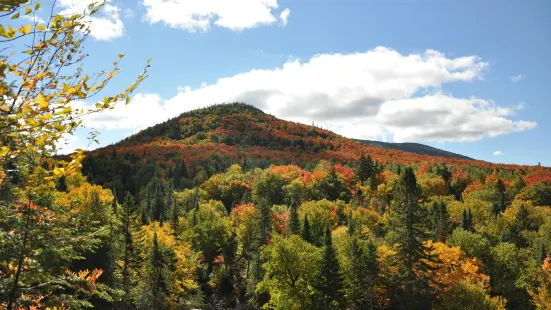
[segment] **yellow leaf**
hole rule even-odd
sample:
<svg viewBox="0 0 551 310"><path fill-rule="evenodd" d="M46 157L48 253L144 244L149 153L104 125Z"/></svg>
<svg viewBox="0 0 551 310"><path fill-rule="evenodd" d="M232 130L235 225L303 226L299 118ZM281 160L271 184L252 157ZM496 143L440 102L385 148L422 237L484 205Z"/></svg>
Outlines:
<svg viewBox="0 0 551 310"><path fill-rule="evenodd" d="M29 24L26 25L21 27L19 31L25 35L29 34L31 29L31 25Z"/></svg>
<svg viewBox="0 0 551 310"><path fill-rule="evenodd" d="M39 94L38 99L39 105L42 110L47 110L49 105L49 104L45 97L41 94Z"/></svg>
<svg viewBox="0 0 551 310"><path fill-rule="evenodd" d="M25 15L27 15L31 13L32 11L28 6L25 11Z"/></svg>
<svg viewBox="0 0 551 310"><path fill-rule="evenodd" d="M41 31L45 31L46 29L47 28L43 25L38 25L34 28L37 30Z"/></svg>

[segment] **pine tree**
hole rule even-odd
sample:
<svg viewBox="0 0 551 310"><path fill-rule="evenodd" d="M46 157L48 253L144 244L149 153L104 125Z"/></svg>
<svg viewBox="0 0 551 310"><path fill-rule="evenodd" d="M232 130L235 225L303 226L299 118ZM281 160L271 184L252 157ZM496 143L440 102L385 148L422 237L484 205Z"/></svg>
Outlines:
<svg viewBox="0 0 551 310"><path fill-rule="evenodd" d="M468 223L469 229L470 231L474 231L473 221L471 209L469 208L467 216Z"/></svg>
<svg viewBox="0 0 551 310"><path fill-rule="evenodd" d="M139 308L160 310L163 309L168 309L168 299L173 282L173 273L174 267L173 258L174 254L171 249L162 247L159 243L156 230L153 236L152 245L149 250L147 262L144 266L145 270L144 275L145 277L140 284L140 296L139 304L142 306Z"/></svg>
<svg viewBox="0 0 551 310"><path fill-rule="evenodd" d="M289 224L289 230L291 234L296 234L296 235L300 234L300 226L299 217L296 204L293 203L291 206Z"/></svg>
<svg viewBox="0 0 551 310"><path fill-rule="evenodd" d="M462 226L463 230L467 230L466 231L470 230L470 227L467 212L464 208L462 215Z"/></svg>
<svg viewBox="0 0 551 310"><path fill-rule="evenodd" d="M394 281L394 293L391 299L391 309L426 309L431 308L431 304L434 297L434 283L431 277L432 268L428 262L435 262L436 258L430 254L431 250L423 243L430 238L430 233L424 228L424 223L427 216L426 210L419 205L420 188L417 183L412 167L406 167L395 192L395 203L391 215L391 220L398 244L396 248L397 275Z"/></svg>
<svg viewBox="0 0 551 310"><path fill-rule="evenodd" d="M348 235L351 236L354 234L355 230L354 222L353 217L352 210L350 210L347 221Z"/></svg>
<svg viewBox="0 0 551 310"><path fill-rule="evenodd" d="M312 243L313 241L312 234L311 236L310 226L307 215L305 215L302 232L301 235L302 239L309 243Z"/></svg>
<svg viewBox="0 0 551 310"><path fill-rule="evenodd" d="M127 192L122 207L123 242L123 250L121 278L122 289L124 293L122 297L122 309L128 309L130 302L131 277L132 277L131 271L131 267L134 255L134 248L132 232L131 233L133 218L133 211L135 208L135 202L131 194Z"/></svg>
<svg viewBox="0 0 551 310"><path fill-rule="evenodd" d="M260 210L260 229L261 227L260 236L263 244L267 244L271 235L271 210L268 203L263 199L261 199L257 205Z"/></svg>
<svg viewBox="0 0 551 310"><path fill-rule="evenodd" d="M356 176L359 181L363 183L364 182L368 180L369 178L373 178L373 162L370 155L366 158L364 154L362 153L360 157L358 165L356 171Z"/></svg>
<svg viewBox="0 0 551 310"><path fill-rule="evenodd" d="M441 202L437 207L438 212L437 233L437 240L440 242L445 243L447 238L449 222L449 214L447 210L445 202Z"/></svg>
<svg viewBox="0 0 551 310"><path fill-rule="evenodd" d="M369 310L375 308L375 287L378 273L377 256L377 246L370 241L365 247L360 241L356 235L350 236L350 242L347 253L350 263L349 271L345 279L345 287L349 308L353 310Z"/></svg>
<svg viewBox="0 0 551 310"><path fill-rule="evenodd" d="M332 242L331 232L329 228L326 229L323 252L320 270L315 280L314 285L316 292L314 298L314 304L322 309L339 309L344 296L342 292L343 286L343 281L339 263Z"/></svg>
<svg viewBox="0 0 551 310"><path fill-rule="evenodd" d="M154 195L152 208L152 216L151 216L153 221L162 221L164 218L166 208L166 204L163 193L161 187L160 180L156 188Z"/></svg>
<svg viewBox="0 0 551 310"><path fill-rule="evenodd" d="M57 181L56 186L56 190L62 192L67 192L68 188L66 182L66 178L65 176L61 176Z"/></svg>
<svg viewBox="0 0 551 310"><path fill-rule="evenodd" d="M505 211L506 207L506 203L505 202L506 198L505 191L505 186L501 179L498 179L496 185L495 196L495 200L494 205L496 210L496 212L498 208L501 212Z"/></svg>

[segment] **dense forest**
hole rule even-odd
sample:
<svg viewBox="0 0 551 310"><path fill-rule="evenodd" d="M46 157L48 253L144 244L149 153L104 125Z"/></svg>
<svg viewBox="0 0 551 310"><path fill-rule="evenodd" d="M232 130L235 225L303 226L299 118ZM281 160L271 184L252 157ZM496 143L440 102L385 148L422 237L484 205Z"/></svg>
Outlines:
<svg viewBox="0 0 551 310"><path fill-rule="evenodd" d="M52 14L46 25L10 26L20 18L40 9L40 3L15 0L0 4L1 16L10 19L0 27L1 42L24 41L22 52L16 44L0 61L0 309L459 309L551 309L551 169L547 167L493 164L483 161L422 155L362 144L320 128L281 120L243 103L217 105L193 111L144 130L116 144L89 152L78 150L67 156L56 156L57 142L82 126L82 117L130 102L130 96L148 75L149 61L133 83L121 93L104 97L93 108L73 109L72 102L96 97L119 72L120 54L110 70L96 75L83 74L83 43L89 33L86 22L105 4L91 4L84 13L67 16Z"/></svg>

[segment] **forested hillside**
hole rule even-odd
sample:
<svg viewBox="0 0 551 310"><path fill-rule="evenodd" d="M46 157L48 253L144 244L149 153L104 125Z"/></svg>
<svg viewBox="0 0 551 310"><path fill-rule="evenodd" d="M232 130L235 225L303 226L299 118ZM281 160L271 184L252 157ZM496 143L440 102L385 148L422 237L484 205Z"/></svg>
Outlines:
<svg viewBox="0 0 551 310"><path fill-rule="evenodd" d="M107 95L91 108L74 109L73 102L95 98L119 72L120 54L109 71L85 75L83 44L89 32L89 21L105 3L90 4L83 13L51 15L46 25L35 23L14 29L11 25L22 16L40 10L40 3L4 0L0 36L4 42L23 40L24 51L9 45L0 61L0 309L286 309L551 309L551 168L494 164L481 161L429 156L366 145L315 127L280 120L246 104L216 105L187 113L147 129L112 146L89 152L78 150L66 157L56 156L57 144L65 136L73 136L85 117L131 101L130 96L148 75L149 61L124 92Z"/></svg>
<svg viewBox="0 0 551 310"><path fill-rule="evenodd" d="M405 142L406 143L396 143L386 142L367 140L357 140L363 143L370 145L384 148L395 149L401 150L407 152L411 152L423 155L437 156L449 158L472 159L472 158L462 155L450 152L422 144Z"/></svg>

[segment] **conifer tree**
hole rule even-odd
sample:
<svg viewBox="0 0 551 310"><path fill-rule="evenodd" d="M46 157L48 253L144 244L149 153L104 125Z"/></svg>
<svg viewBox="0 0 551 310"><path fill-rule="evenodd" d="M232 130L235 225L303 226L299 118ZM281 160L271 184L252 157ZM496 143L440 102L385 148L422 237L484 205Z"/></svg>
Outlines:
<svg viewBox="0 0 551 310"><path fill-rule="evenodd" d="M121 284L123 292L122 301L122 309L128 309L130 302L130 291L132 287L132 270L134 259L134 245L132 231L132 227L134 220L133 211L135 208L135 203L134 199L130 193L126 192L125 198L123 202L122 209L123 244L123 251L121 277Z"/></svg>
<svg viewBox="0 0 551 310"><path fill-rule="evenodd" d="M429 234L424 226L427 211L419 205L420 188L417 183L412 167L406 167L395 192L395 203L391 215L391 220L398 244L396 248L397 275L394 281L394 292L391 298L391 309L430 309L434 294L434 283L431 276L432 268L428 262L435 262L436 258L430 254L431 249L425 245L424 241L429 239Z"/></svg>
<svg viewBox="0 0 551 310"><path fill-rule="evenodd" d="M301 231L301 236L303 240L309 243L312 243L313 241L312 234L311 236L310 226L307 215L305 215L302 232Z"/></svg>
<svg viewBox="0 0 551 310"><path fill-rule="evenodd" d="M328 227L326 230L321 265L320 270L315 280L314 285L316 292L314 298L314 304L322 309L339 309L344 296L343 295L343 281L339 263L332 242L331 232Z"/></svg>
<svg viewBox="0 0 551 310"><path fill-rule="evenodd" d="M469 230L474 231L473 221L471 209L469 208L468 212L467 217L468 222Z"/></svg>
<svg viewBox="0 0 551 310"><path fill-rule="evenodd" d="M67 192L68 188L67 189L66 178L65 176L61 176L57 181L56 186L56 190L62 192Z"/></svg>
<svg viewBox="0 0 551 310"><path fill-rule="evenodd" d="M164 217L166 208L166 204L160 183L158 183L154 194L152 209L152 216L151 216L153 221L162 221Z"/></svg>
<svg viewBox="0 0 551 310"><path fill-rule="evenodd" d="M260 234L261 240L263 244L267 244L271 235L271 210L268 203L263 199L261 199L257 205L259 209L260 213Z"/></svg>
<svg viewBox="0 0 551 310"><path fill-rule="evenodd" d="M356 235L350 236L350 243L347 251L347 255L350 262L350 266L345 281L345 287L349 308L353 310L369 310L375 308L375 287L378 273L377 256L377 246L370 241L366 246L362 244Z"/></svg>
<svg viewBox="0 0 551 310"><path fill-rule="evenodd" d="M470 230L469 220L468 217L466 209L464 209L462 215L462 228L467 231Z"/></svg>
<svg viewBox="0 0 551 310"><path fill-rule="evenodd" d="M296 204L292 203L291 206L289 224L289 230L291 234L296 234L296 235L300 234L300 226L299 217Z"/></svg>

